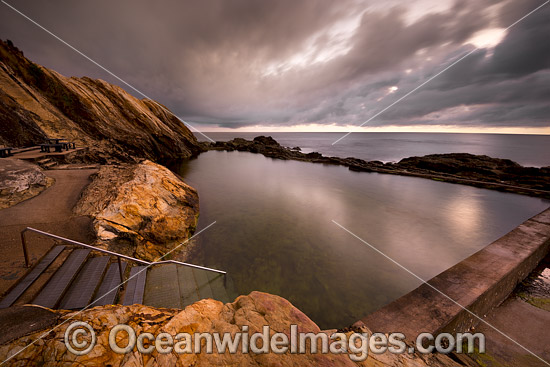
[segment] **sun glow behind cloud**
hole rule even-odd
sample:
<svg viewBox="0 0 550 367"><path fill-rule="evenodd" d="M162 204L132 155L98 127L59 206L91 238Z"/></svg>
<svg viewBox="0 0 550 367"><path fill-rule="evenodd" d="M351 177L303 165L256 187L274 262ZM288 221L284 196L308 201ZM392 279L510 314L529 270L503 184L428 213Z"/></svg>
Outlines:
<svg viewBox="0 0 550 367"><path fill-rule="evenodd" d="M276 1L243 0L239 6L227 1L199 2L177 2L169 7L151 7L149 3L136 2L129 17L126 6L120 4L60 1L49 3L20 0L19 4L24 12L34 16L48 13L52 30L66 37L106 65L201 130L249 131L350 131L409 92L475 47L482 48L389 109L359 131L432 131L549 133L548 80L550 72L545 36L550 30L548 5L526 17L537 5L531 1L487 0L457 2L453 0L346 0L330 2L282 0ZM40 30L30 31L28 22L9 13L0 13L0 34L12 40L34 60L66 75L84 75L120 84L91 63L75 62L73 52ZM151 23L141 24L135 19L147 19ZM99 18L103 27L96 27Z"/></svg>
<svg viewBox="0 0 550 367"><path fill-rule="evenodd" d="M499 44L502 40L506 34L506 30L502 28L492 28L488 29L485 29L475 33L469 40L464 43L467 44L472 44L478 48L492 48Z"/></svg>

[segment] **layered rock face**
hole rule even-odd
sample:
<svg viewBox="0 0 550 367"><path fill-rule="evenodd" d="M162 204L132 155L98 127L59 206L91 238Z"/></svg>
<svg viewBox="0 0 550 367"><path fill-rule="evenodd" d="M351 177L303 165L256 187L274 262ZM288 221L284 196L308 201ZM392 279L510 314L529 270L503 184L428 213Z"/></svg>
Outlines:
<svg viewBox="0 0 550 367"><path fill-rule="evenodd" d="M0 209L6 208L33 197L39 194L45 189L53 184L55 180L44 175L42 171L38 166L21 160L13 159L0 159Z"/></svg>
<svg viewBox="0 0 550 367"><path fill-rule="evenodd" d="M22 52L10 44L0 41L0 145L19 147L35 145L42 142L47 137L62 137L75 142L81 147L87 147L88 151L81 154L80 159L104 163L114 160L133 161L135 156L155 161L161 159L186 158L199 153L200 149L196 139L187 127L173 114L167 108L152 100L135 98L119 87L100 80L86 78L66 77L32 62L25 58Z"/></svg>
<svg viewBox="0 0 550 367"><path fill-rule="evenodd" d="M199 198L196 190L185 183L167 168L150 161L144 161L138 164L114 166L103 166L98 173L92 176L93 181L84 191L74 210L75 214L91 216L94 220L93 224L97 239L97 245L121 253L152 261L163 255L190 237L196 228L199 212Z"/></svg>
<svg viewBox="0 0 550 367"><path fill-rule="evenodd" d="M81 313L62 311L55 311L60 317L55 328L44 337L44 329L16 339L0 347L0 359L5 360L29 344L28 347L8 361L8 365L88 366L291 366L301 367L334 366L464 366L443 355L422 355L414 354L396 355L388 353L381 355L369 354L367 360L360 362L353 362L346 353L340 354L274 354L242 353L240 344L236 354L217 354L215 345L211 354L207 354L204 340L200 353L178 353L174 351L164 354L154 350L150 353L140 353L135 349L125 354L116 354L109 346L109 333L116 324L128 324L137 335L148 332L156 336L163 332L174 336L179 333L229 333L234 334L243 330L244 325L248 326L249 335L261 332L264 325L270 325L270 336L278 332L290 335L290 325L297 325L298 332L321 333L319 327L304 314L289 302L281 297L253 291L250 295L237 298L234 303L223 304L211 299L204 299L189 306L183 310L167 309L157 309L141 305L125 306L114 305L92 308ZM97 338L97 344L88 354L77 356L67 351L63 341L65 332L72 321L64 322L72 318L76 321L83 321L92 326ZM124 347L129 344L125 331L117 335L117 345ZM372 333L366 327L362 332ZM43 338L29 345L41 336Z"/></svg>

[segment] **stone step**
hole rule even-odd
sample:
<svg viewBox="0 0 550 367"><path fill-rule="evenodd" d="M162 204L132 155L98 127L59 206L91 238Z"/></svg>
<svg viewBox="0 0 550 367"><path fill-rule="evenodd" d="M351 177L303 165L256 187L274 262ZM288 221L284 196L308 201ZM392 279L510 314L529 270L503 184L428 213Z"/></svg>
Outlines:
<svg viewBox="0 0 550 367"><path fill-rule="evenodd" d="M126 284L126 290L124 296L123 305L143 304L143 301L147 270L147 266L135 266L131 268L129 280Z"/></svg>
<svg viewBox="0 0 550 367"><path fill-rule="evenodd" d="M63 264L55 273L33 301L34 304L49 308L55 308L65 293L85 262L91 250L87 249L77 249L72 251L72 252Z"/></svg>
<svg viewBox="0 0 550 367"><path fill-rule="evenodd" d="M225 277L226 277L225 282L225 287L228 295L229 301L230 302L232 302L240 295L236 288L234 284L234 282L230 274L226 274Z"/></svg>
<svg viewBox="0 0 550 367"><path fill-rule="evenodd" d="M181 308L184 308L189 305L199 300L199 295L193 271L191 267L183 266L178 266L178 276L177 280L179 285L181 297Z"/></svg>
<svg viewBox="0 0 550 367"><path fill-rule="evenodd" d="M202 299L209 298L218 300L224 303L230 302L231 298L226 287L226 281L224 275L205 270L177 264L161 264L153 265L149 270L147 276L143 304L154 307L177 308L183 308Z"/></svg>
<svg viewBox="0 0 550 367"><path fill-rule="evenodd" d="M40 166L45 169L49 169L57 165L57 163L53 161L45 164L41 164Z"/></svg>
<svg viewBox="0 0 550 367"><path fill-rule="evenodd" d="M55 246L37 263L25 277L20 280L2 300L0 303L0 308L5 308L11 306L49 266L61 253L65 248L65 246Z"/></svg>
<svg viewBox="0 0 550 367"><path fill-rule="evenodd" d="M193 274L194 275L199 295L199 299L214 298L212 290L210 286L210 282L208 276L209 271L204 270L200 269L192 268Z"/></svg>
<svg viewBox="0 0 550 367"><path fill-rule="evenodd" d="M176 264L166 264L150 267L147 277L143 303L149 306L171 308L181 308L181 299L180 288L178 282L178 269Z"/></svg>
<svg viewBox="0 0 550 367"><path fill-rule="evenodd" d="M95 296L93 302L93 306L113 304L115 303L117 295L121 287L122 280L120 278L120 274L118 261L114 261L116 262L111 263ZM121 261L122 267L122 274L126 270L127 264L125 261Z"/></svg>
<svg viewBox="0 0 550 367"><path fill-rule="evenodd" d="M59 309L82 309L89 305L102 279L107 267L110 257L106 256L99 256L88 259L74 281L72 283L59 304Z"/></svg>
<svg viewBox="0 0 550 367"><path fill-rule="evenodd" d="M212 272L208 272L207 276L209 280L209 284L212 290L213 298L224 303L231 302L226 288L225 280L225 276L222 274Z"/></svg>

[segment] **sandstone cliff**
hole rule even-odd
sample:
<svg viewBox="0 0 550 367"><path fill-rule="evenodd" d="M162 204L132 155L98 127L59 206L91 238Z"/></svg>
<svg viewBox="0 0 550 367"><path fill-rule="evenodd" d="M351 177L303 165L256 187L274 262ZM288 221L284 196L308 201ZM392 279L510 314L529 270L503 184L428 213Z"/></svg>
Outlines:
<svg viewBox="0 0 550 367"><path fill-rule="evenodd" d="M167 168L149 161L145 161L138 164L115 166L102 166L99 172L92 176L93 181L84 191L74 210L76 215L86 215L92 217L98 245L120 253L138 257L145 260L154 260L166 253L191 236L196 227L199 213L199 199L196 190L186 184Z"/></svg>
<svg viewBox="0 0 550 367"><path fill-rule="evenodd" d="M126 354L117 354L110 349L108 339L110 330L116 325L122 323L129 325L138 335L147 332L157 335L164 332L174 335L178 333L235 333L241 331L243 325L248 325L250 334L261 332L264 325L270 325L270 335L279 332L290 335L290 325L297 325L299 332L320 333L319 327L304 314L289 302L281 297L253 291L250 295L237 298L234 303L223 304L211 299L205 299L188 306L184 310L168 309L157 309L141 305L125 306L116 305L97 307L80 312L54 311L56 313L45 319L59 316L56 327L40 320L30 320L14 332L21 334L33 330L30 335L22 336L0 346L0 359L4 360L23 350L8 361L6 365L89 366L276 366L316 367L321 366L347 366L351 367L364 366L464 366L443 355L435 354L426 355L412 354L397 355L389 353L378 355L369 354L368 359L362 362L353 362L347 354L280 354L270 353L266 354L244 353L228 354L206 353L204 346L200 353L177 354L173 351L164 355L154 350L151 354L140 353L136 349ZM77 356L67 351L64 342L64 334L71 322L62 323L70 318L87 323L92 326L97 337L97 344L88 354ZM122 332L117 339L118 346L126 346L128 342L126 334ZM43 335L45 330L52 330L45 336ZM362 331L371 334L365 327ZM29 344L40 338L35 344Z"/></svg>
<svg viewBox="0 0 550 367"><path fill-rule="evenodd" d="M30 61L13 45L0 40L0 145L4 145L17 147L35 145L42 142L47 137L63 137L90 149L80 159L104 163L114 159L130 161L135 157L142 157L155 161L160 159L179 158L186 158L196 154L200 151L196 138L184 124L165 107L154 101L146 99L137 99L121 88L103 81L89 78L66 77Z"/></svg>

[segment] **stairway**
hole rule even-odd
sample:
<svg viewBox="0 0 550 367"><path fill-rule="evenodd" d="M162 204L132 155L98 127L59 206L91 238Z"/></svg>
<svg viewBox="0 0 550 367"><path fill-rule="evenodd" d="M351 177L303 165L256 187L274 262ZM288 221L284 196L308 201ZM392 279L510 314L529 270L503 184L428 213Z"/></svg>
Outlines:
<svg viewBox="0 0 550 367"><path fill-rule="evenodd" d="M151 266L148 272L145 285L143 304L154 307L177 308L182 309L191 304L201 299L210 298L226 303L233 301L234 297L232 290L231 283L224 280L227 275L220 274L210 271L190 267L177 264L160 264Z"/></svg>
<svg viewBox="0 0 550 367"><path fill-rule="evenodd" d="M17 282L0 301L0 308L6 308L22 302L16 302L22 298L33 299L30 303L53 309L81 309L87 306L94 300L93 306L98 305L113 304L120 289L120 275L118 262L109 256L91 256L91 250L58 245L54 247L28 271L26 275ZM33 284L41 280L46 280L45 285L37 291L32 289ZM65 255L65 260L55 269L55 260ZM32 292L32 298L22 297L27 292ZM127 263L122 262L124 272ZM56 270L50 276L51 270ZM50 279L41 279L48 276Z"/></svg>
<svg viewBox="0 0 550 367"><path fill-rule="evenodd" d="M46 170L51 169L57 165L57 162L52 159L53 158L46 157L35 162L39 165L39 166Z"/></svg>
<svg viewBox="0 0 550 367"><path fill-rule="evenodd" d="M236 296L232 291L232 283L226 275L174 263L153 264L146 266L141 265L131 267L125 283L121 285L119 263L115 256L92 256L90 249L75 248L67 246L55 246L19 280L0 301L0 309L23 303L20 299L33 299L30 303L53 309L82 309L88 306L115 304L119 301L122 305L142 304L156 307L175 308L183 308L203 298L212 298L226 303L232 301ZM123 277L130 265L125 261L121 261ZM34 284L41 284L45 283L39 290ZM117 297L124 287L123 297Z"/></svg>

